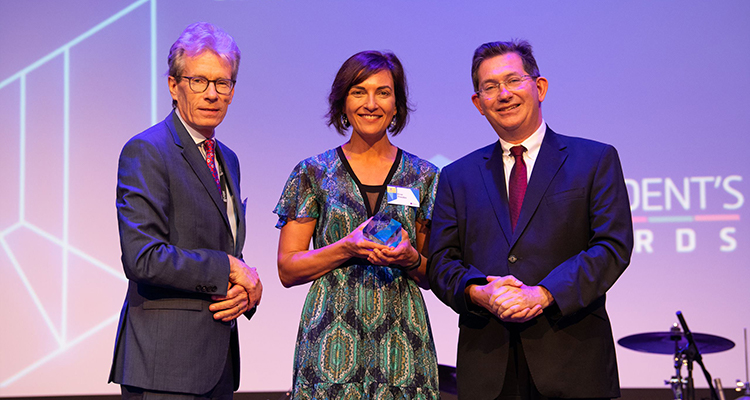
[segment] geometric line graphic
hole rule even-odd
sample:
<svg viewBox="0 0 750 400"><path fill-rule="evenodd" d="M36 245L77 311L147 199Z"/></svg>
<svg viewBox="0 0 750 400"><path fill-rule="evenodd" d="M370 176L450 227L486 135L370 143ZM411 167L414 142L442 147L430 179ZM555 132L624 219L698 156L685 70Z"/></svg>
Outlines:
<svg viewBox="0 0 750 400"><path fill-rule="evenodd" d="M70 306L70 276L73 259L83 268L91 267L119 281L127 282L120 268L116 269L70 244L70 155L71 133L70 129L71 69L71 49L145 4L149 4L149 18L150 40L149 44L151 96L150 113L151 124L156 124L156 0L138 0L89 29L63 45L0 82L0 91L13 83L17 83L19 104L18 147L18 199L17 220L6 227L0 227L0 254L6 258L19 280L40 319L55 342L54 348L7 376L0 376L0 388L4 388L79 344L118 320L119 312L107 316L84 331L69 336L71 331L68 325ZM61 201L60 205L61 233L54 234L30 222L27 213L27 100L30 73L53 60L60 60L62 68L62 140L60 150L62 154L61 179L60 185ZM20 237L36 239L55 250L52 254L60 254L59 264L60 284L59 302L45 302L30 274L38 262L24 262L14 250L13 241ZM59 307L59 313L52 312L50 306ZM10 207L4 207L3 212L9 211Z"/></svg>
<svg viewBox="0 0 750 400"><path fill-rule="evenodd" d="M441 169L452 162L453 160L450 159L446 157L441 154L436 154L436 155L432 157L427 161L429 161L440 169Z"/></svg>

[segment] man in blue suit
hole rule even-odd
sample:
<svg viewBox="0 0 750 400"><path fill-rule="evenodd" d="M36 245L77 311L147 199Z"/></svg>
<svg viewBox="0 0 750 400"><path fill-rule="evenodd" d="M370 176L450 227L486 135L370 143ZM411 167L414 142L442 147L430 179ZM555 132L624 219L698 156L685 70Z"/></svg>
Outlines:
<svg viewBox="0 0 750 400"><path fill-rule="evenodd" d="M541 77L530 45L524 41L486 43L475 51L472 68L474 88L473 103L499 136L499 141L474 152L445 167L441 173L432 223L429 277L432 291L459 314L459 336L457 366L458 394L460 399L606 399L620 396L613 337L605 305L605 294L629 264L633 243L632 223L627 192L617 152L612 146L588 140L560 135L551 130L544 122L541 108L549 83Z"/></svg>
<svg viewBox="0 0 750 400"><path fill-rule="evenodd" d="M122 399L231 399L239 384L239 346L236 319L244 314L249 319L260 301L262 286L255 268L247 266L241 259L245 235L245 207L241 200L239 163L236 154L214 138L215 129L222 121L232 100L241 53L231 36L209 23L197 23L187 27L170 50L168 82L174 109L166 119L132 138L123 148L119 161L116 205L119 225L123 266L129 285L120 319L109 381L121 384Z"/></svg>

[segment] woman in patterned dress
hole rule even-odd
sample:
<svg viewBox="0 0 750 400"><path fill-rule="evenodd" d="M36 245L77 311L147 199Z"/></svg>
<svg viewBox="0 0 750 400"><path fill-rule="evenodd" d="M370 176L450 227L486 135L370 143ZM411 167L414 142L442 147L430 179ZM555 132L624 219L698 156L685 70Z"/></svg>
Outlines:
<svg viewBox="0 0 750 400"><path fill-rule="evenodd" d="M351 137L344 145L300 162L291 173L275 211L279 218L277 227L281 229L278 256L278 272L285 288L312 282L302 312L295 354L292 399L439 399L437 363L433 339L420 287L428 289L425 256L438 174L436 166L392 145L386 131L397 134L406 126L409 111L405 76L400 61L391 53L365 51L350 57L341 67L333 83L329 99L328 124L342 134L351 126ZM366 239L363 235L364 225L376 214L389 216L402 224L402 240L394 249ZM414 189L419 204L407 205L389 204L385 197L386 187ZM308 250L312 238L314 250Z"/></svg>

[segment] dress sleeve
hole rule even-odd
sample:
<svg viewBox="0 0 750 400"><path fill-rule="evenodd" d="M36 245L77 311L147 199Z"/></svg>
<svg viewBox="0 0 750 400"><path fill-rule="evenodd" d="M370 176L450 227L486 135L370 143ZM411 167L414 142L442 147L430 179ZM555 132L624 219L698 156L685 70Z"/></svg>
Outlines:
<svg viewBox="0 0 750 400"><path fill-rule="evenodd" d="M278 215L278 221L275 226L280 229L286 224L289 219L293 220L299 218L318 218L320 214L320 207L315 195L316 182L314 173L307 162L303 161L296 166L288 178L279 200L273 212Z"/></svg>
<svg viewBox="0 0 750 400"><path fill-rule="evenodd" d="M439 171L437 167L429 163L425 163L427 164L420 175L424 182L421 189L422 190L420 202L420 206L417 213L417 220L431 220L434 207L439 177Z"/></svg>

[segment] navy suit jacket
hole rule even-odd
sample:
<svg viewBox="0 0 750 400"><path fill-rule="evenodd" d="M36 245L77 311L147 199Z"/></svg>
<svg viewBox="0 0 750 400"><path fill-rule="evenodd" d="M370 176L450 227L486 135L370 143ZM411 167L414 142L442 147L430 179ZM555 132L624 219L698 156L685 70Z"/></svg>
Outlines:
<svg viewBox="0 0 750 400"><path fill-rule="evenodd" d="M125 145L119 158L116 206L120 233L123 268L129 284L119 323L112 366L109 381L151 390L201 394L213 389L222 374L227 357L231 354L235 369L235 391L239 383L239 350L236 324L214 320L208 306L212 303L210 295L226 295L230 268L227 253L240 258L245 236L245 210L241 201L239 163L237 157L228 147L217 141L216 153L235 203L237 218L236 242L232 235L224 203L208 167L196 144L173 111L166 119L134 137Z"/></svg>
<svg viewBox="0 0 750 400"><path fill-rule="evenodd" d="M460 315L457 372L459 399L495 399L501 391L509 352L509 327L518 331L534 382L541 393L549 397L619 397L619 385L612 332L605 308L605 294L629 264L633 243L632 223L627 192L617 152L612 146L588 140L559 135L547 128L527 189L515 233L511 228L500 142L481 148L442 169L433 216L428 275L433 292ZM463 291L469 283L485 284L487 275L513 275L528 285L543 285L556 301L538 317L523 324L506 323L471 303Z"/></svg>

